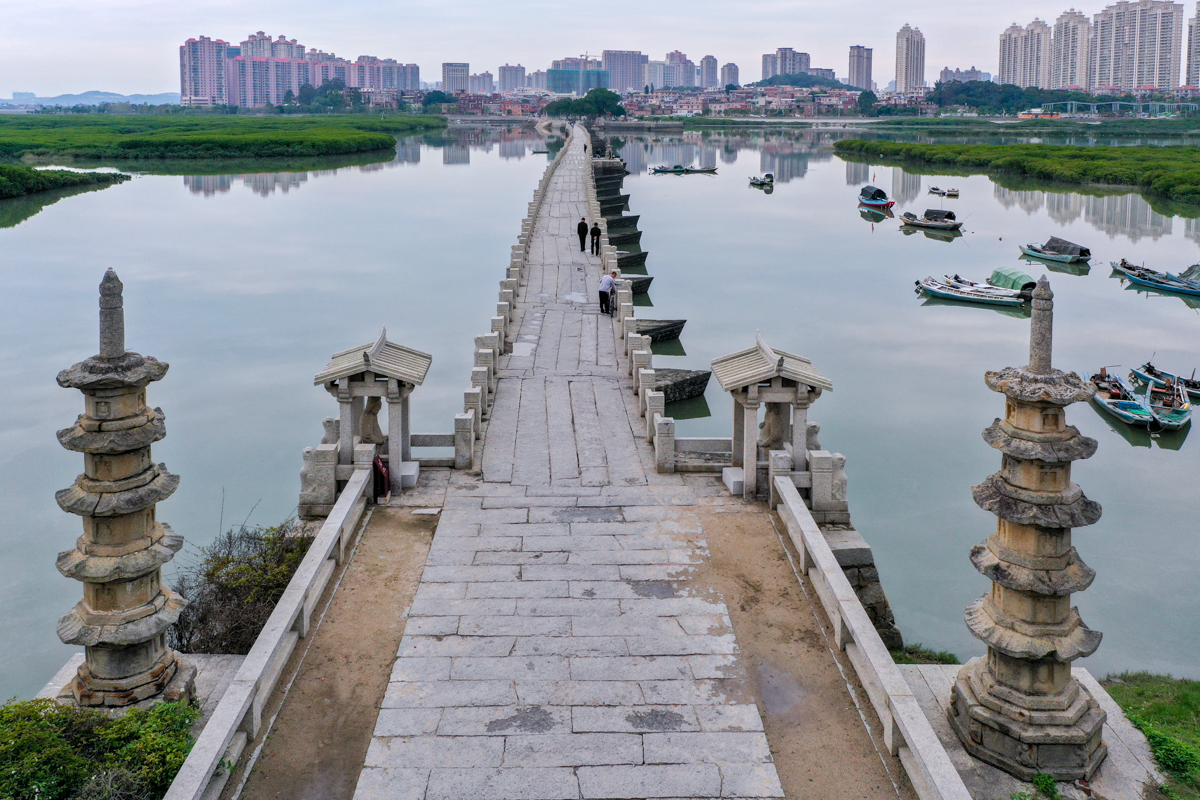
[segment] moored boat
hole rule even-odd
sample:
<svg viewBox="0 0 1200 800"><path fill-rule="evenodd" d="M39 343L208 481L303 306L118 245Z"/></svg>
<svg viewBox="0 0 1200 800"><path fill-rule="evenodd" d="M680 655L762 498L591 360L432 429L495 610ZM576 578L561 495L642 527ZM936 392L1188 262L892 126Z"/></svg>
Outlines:
<svg viewBox="0 0 1200 800"><path fill-rule="evenodd" d="M960 191L955 188L951 188L946 190L945 196L949 198L955 198L959 197Z"/></svg>
<svg viewBox="0 0 1200 800"><path fill-rule="evenodd" d="M940 196L946 196L947 192L935 186L931 186L928 191L931 195L932 194Z"/></svg>
<svg viewBox="0 0 1200 800"><path fill-rule="evenodd" d="M954 212L941 210L927 209L922 216L918 217L910 212L904 212L901 216L902 225L935 230L959 230L963 223L957 220Z"/></svg>
<svg viewBox="0 0 1200 800"><path fill-rule="evenodd" d="M762 177L750 177L749 182L750 186L758 188L773 186L774 182L774 178L772 173L767 173Z"/></svg>
<svg viewBox="0 0 1200 800"><path fill-rule="evenodd" d="M1157 289L1162 291L1195 296L1200 296L1200 282L1195 282L1184 278L1138 266L1123 259L1119 262L1109 262L1113 270L1122 274L1132 283ZM1190 268L1184 275L1192 273Z"/></svg>
<svg viewBox="0 0 1200 800"><path fill-rule="evenodd" d="M889 199L886 193L881 189L870 185L866 185L860 190L860 194L858 198L860 204L875 208L890 208L894 205L894 201Z"/></svg>
<svg viewBox="0 0 1200 800"><path fill-rule="evenodd" d="M1146 398L1147 404L1155 419L1164 430L1178 430L1190 423L1191 408L1189 399L1182 386L1173 381L1168 381L1165 386L1160 388L1152 385L1147 386Z"/></svg>
<svg viewBox="0 0 1200 800"><path fill-rule="evenodd" d="M1151 426L1155 421L1154 416L1147 406L1138 401L1131 388L1115 375L1110 375L1105 367L1101 367L1099 373L1094 375L1083 372L1084 379L1090 381L1096 390L1091 399L1103 411L1130 425Z"/></svg>
<svg viewBox="0 0 1200 800"><path fill-rule="evenodd" d="M681 165L675 165L671 167L664 166L652 167L650 171L653 174L685 174L686 168Z"/></svg>
<svg viewBox="0 0 1200 800"><path fill-rule="evenodd" d="M996 306L1021 306L1025 304L1025 298L1016 293L1012 293L989 286L985 287L979 284L969 284L951 279L941 280L929 276L916 282L917 291L939 298Z"/></svg>
<svg viewBox="0 0 1200 800"><path fill-rule="evenodd" d="M688 167L684 169L684 174L717 174L717 167L713 166L711 167Z"/></svg>
<svg viewBox="0 0 1200 800"><path fill-rule="evenodd" d="M1024 255L1047 261L1063 263L1074 263L1088 260L1091 256L1090 250L1080 245L1052 236L1043 246L1033 243L1019 246Z"/></svg>
<svg viewBox="0 0 1200 800"><path fill-rule="evenodd" d="M1183 387L1191 399L1200 400L1200 380L1195 379L1195 370L1191 378L1185 378L1157 368L1150 361L1131 370L1131 374L1135 380L1146 385L1161 388L1165 388L1168 383L1173 381Z"/></svg>

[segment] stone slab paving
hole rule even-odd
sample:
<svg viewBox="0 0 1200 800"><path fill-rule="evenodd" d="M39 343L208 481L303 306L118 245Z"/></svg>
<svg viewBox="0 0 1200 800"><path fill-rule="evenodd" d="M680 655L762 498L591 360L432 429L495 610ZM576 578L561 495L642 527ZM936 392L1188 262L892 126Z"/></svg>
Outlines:
<svg viewBox="0 0 1200 800"><path fill-rule="evenodd" d="M756 704L743 691L743 674L729 616L719 598L689 596L685 576L708 556L702 530L686 507L738 500L720 498L709 481L655 473L653 451L636 433L644 430L609 318L597 312L599 260L579 251L574 225L585 215L583 135L575 137L557 170L533 233L528 281L516 300L520 331L513 354L501 357L495 404L482 432L482 474L424 480L406 502L421 504L442 496L443 510L356 791L357 800L557 800L561 798L758 798L783 796Z"/></svg>

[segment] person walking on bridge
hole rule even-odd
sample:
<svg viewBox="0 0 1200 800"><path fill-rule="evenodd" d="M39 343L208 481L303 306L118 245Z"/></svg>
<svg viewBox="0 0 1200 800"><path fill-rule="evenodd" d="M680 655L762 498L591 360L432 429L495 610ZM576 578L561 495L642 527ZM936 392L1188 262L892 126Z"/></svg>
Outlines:
<svg viewBox="0 0 1200 800"><path fill-rule="evenodd" d="M580 252L586 252L586 242L589 228L584 217L581 219L577 226L577 231L580 243Z"/></svg>
<svg viewBox="0 0 1200 800"><path fill-rule="evenodd" d="M601 279L599 285L599 298L600 312L611 316L612 312L611 305L611 293L615 286L617 272L613 271L608 275L604 275Z"/></svg>
<svg viewBox="0 0 1200 800"><path fill-rule="evenodd" d="M591 238L591 254L598 256L600 253L600 242L601 230L598 225L598 222L593 222L590 232Z"/></svg>

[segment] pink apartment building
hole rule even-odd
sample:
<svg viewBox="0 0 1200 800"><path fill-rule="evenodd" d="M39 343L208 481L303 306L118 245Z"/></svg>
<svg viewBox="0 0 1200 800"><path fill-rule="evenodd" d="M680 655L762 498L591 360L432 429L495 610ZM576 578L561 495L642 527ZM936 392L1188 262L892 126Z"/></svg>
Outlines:
<svg viewBox="0 0 1200 800"><path fill-rule="evenodd" d="M281 35L273 40L260 30L235 47L222 40L190 39L180 48L181 104L187 106L231 105L253 107L282 103L288 90L298 95L300 88L307 84L316 88L333 79L342 80L346 86L371 91L407 90L420 89L419 67L415 64L402 64L393 59L382 59L372 56L360 56L354 63L315 49L306 52L304 46Z"/></svg>

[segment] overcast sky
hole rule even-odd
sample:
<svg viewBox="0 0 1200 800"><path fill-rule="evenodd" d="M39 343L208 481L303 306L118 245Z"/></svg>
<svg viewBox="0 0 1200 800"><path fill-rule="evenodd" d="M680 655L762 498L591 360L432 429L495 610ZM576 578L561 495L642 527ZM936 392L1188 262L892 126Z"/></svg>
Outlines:
<svg viewBox="0 0 1200 800"><path fill-rule="evenodd" d="M993 3L910 0L906 3L859 0L757 0L751 3L707 0L617 0L596 4L551 3L544 0L407 0L398 4L349 0L185 0L179 3L143 0L0 0L0 97L10 97L14 90L50 96L96 89L128 94L179 91L178 46L189 37L204 35L236 43L258 29L349 58L367 54L420 64L422 81L439 81L441 61L468 61L473 72L492 71L505 62L543 70L552 59L616 49L640 50L656 60L678 48L695 61L708 54L738 64L743 83L759 79L762 53L787 46L812 54L812 65L847 73L848 47L857 44L874 48L874 78L881 88L894 77L895 33L906 22L923 30L927 41L926 78L931 84L943 66L996 71L999 33L1013 21L1025 24L1037 16L1052 22L1066 7L1025 0ZM1082 10L1089 15L1101 10L1099 2Z"/></svg>

